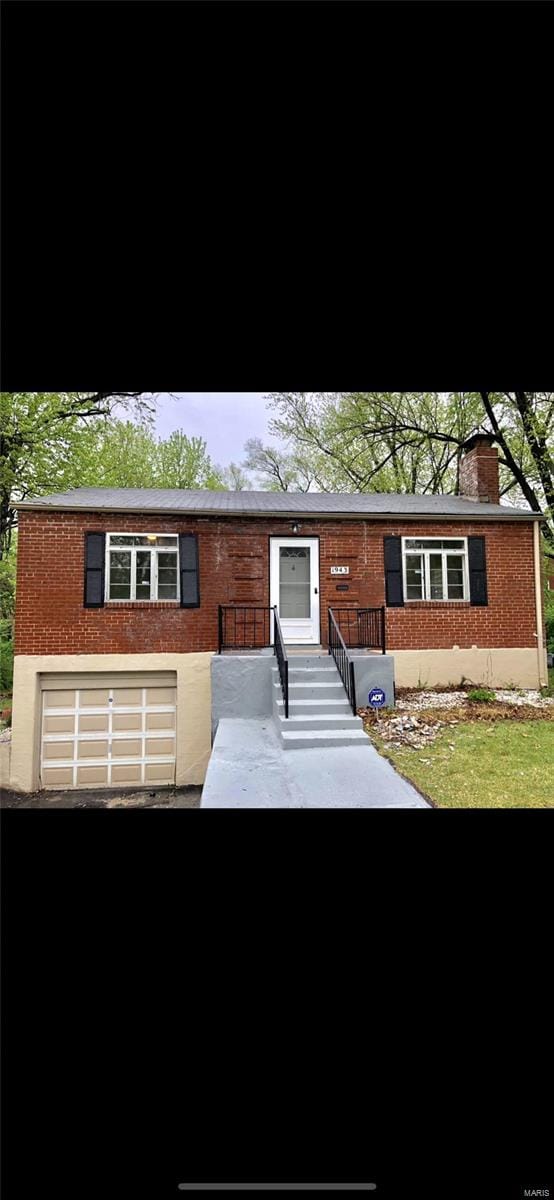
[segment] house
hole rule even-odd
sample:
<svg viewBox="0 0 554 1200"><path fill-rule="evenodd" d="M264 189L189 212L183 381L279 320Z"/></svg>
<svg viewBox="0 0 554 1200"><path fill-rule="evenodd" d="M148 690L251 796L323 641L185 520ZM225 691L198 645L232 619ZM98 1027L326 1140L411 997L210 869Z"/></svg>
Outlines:
<svg viewBox="0 0 554 1200"><path fill-rule="evenodd" d="M460 467L460 496L79 489L20 503L11 785L27 792L40 787L202 783L212 746L212 675L215 654L219 672L213 692L224 694L222 671L246 653L258 674L274 667L273 694L284 720L286 673L295 653L326 656L314 669L335 668L327 652L331 635L345 712L368 700L347 691L354 678L351 657L390 664L396 686L458 683L463 680L537 688L547 681L539 547L540 514L499 505L498 453L489 435L477 435L466 444ZM234 693L235 716L249 710L255 691L253 683Z"/></svg>

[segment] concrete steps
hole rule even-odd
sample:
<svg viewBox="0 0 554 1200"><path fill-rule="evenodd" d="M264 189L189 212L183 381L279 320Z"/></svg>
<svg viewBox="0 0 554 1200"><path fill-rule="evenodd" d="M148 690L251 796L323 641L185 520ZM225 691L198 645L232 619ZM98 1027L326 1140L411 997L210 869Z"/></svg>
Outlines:
<svg viewBox="0 0 554 1200"><path fill-rule="evenodd" d="M364 744L370 747L369 739L363 730L349 732L345 730L335 729L318 731L310 730L302 731L298 730L281 732L281 738L284 748L289 749L316 748L335 746L360 745Z"/></svg>
<svg viewBox="0 0 554 1200"><path fill-rule="evenodd" d="M279 714L277 718L279 728L282 732L298 730L304 731L317 729L322 730L333 729L350 730L364 728L361 718L353 715L349 706L343 715L335 713L325 714L307 714L299 715L289 710L289 719L285 718L283 714Z"/></svg>
<svg viewBox="0 0 554 1200"><path fill-rule="evenodd" d="M289 657L289 718L285 718L280 680L277 666L273 670L273 712L281 743L285 749L293 749L370 744L360 718L354 715L339 673L331 656L323 655L297 655Z"/></svg>

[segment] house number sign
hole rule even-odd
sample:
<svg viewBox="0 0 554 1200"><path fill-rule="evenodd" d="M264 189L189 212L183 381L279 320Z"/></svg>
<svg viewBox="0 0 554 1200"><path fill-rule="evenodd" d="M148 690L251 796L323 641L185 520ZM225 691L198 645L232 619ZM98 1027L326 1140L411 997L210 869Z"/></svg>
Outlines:
<svg viewBox="0 0 554 1200"><path fill-rule="evenodd" d="M349 566L335 566L331 568L331 575L349 575L350 570Z"/></svg>

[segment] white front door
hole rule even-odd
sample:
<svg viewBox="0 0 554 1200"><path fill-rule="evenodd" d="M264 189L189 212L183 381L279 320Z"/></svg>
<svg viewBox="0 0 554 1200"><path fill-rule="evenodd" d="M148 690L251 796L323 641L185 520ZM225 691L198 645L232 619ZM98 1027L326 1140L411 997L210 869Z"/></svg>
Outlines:
<svg viewBox="0 0 554 1200"><path fill-rule="evenodd" d="M319 539L271 538L270 585L271 606L277 606L285 642L291 644L320 644L319 557Z"/></svg>

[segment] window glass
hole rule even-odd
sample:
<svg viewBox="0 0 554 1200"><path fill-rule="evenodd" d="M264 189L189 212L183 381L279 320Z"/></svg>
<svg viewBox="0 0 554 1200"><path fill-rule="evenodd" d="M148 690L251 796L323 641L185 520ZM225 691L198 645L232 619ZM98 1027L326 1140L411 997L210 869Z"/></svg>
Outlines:
<svg viewBox="0 0 554 1200"><path fill-rule="evenodd" d="M112 551L110 555L110 598L115 599L129 599L131 592L131 552L116 552Z"/></svg>
<svg viewBox="0 0 554 1200"><path fill-rule="evenodd" d="M421 556L408 554L406 557L406 573L407 595L408 599L423 599L423 561Z"/></svg>
<svg viewBox="0 0 554 1200"><path fill-rule="evenodd" d="M448 555L447 560L448 596L449 599L463 599L464 595L463 580L463 560L462 556L452 555Z"/></svg>
<svg viewBox="0 0 554 1200"><path fill-rule="evenodd" d="M405 544L406 551L415 550L429 550L437 552L443 549L463 549L463 539L444 540L438 539L406 539Z"/></svg>
<svg viewBox="0 0 554 1200"><path fill-rule="evenodd" d="M154 535L148 534L134 535L128 534L116 535L112 534L110 537L110 542L112 546L141 546L153 548L157 546L170 547L177 549L177 536L169 535Z"/></svg>
<svg viewBox="0 0 554 1200"><path fill-rule="evenodd" d="M435 600L439 600L443 598L442 560L442 554L431 554L429 557L429 571L430 593L430 599Z"/></svg>
<svg viewBox="0 0 554 1200"><path fill-rule="evenodd" d="M136 558L136 600L149 600L151 597L151 553L148 551L137 551Z"/></svg>
<svg viewBox="0 0 554 1200"><path fill-rule="evenodd" d="M158 560L158 599L177 599L177 555L173 553L159 552L157 556Z"/></svg>

